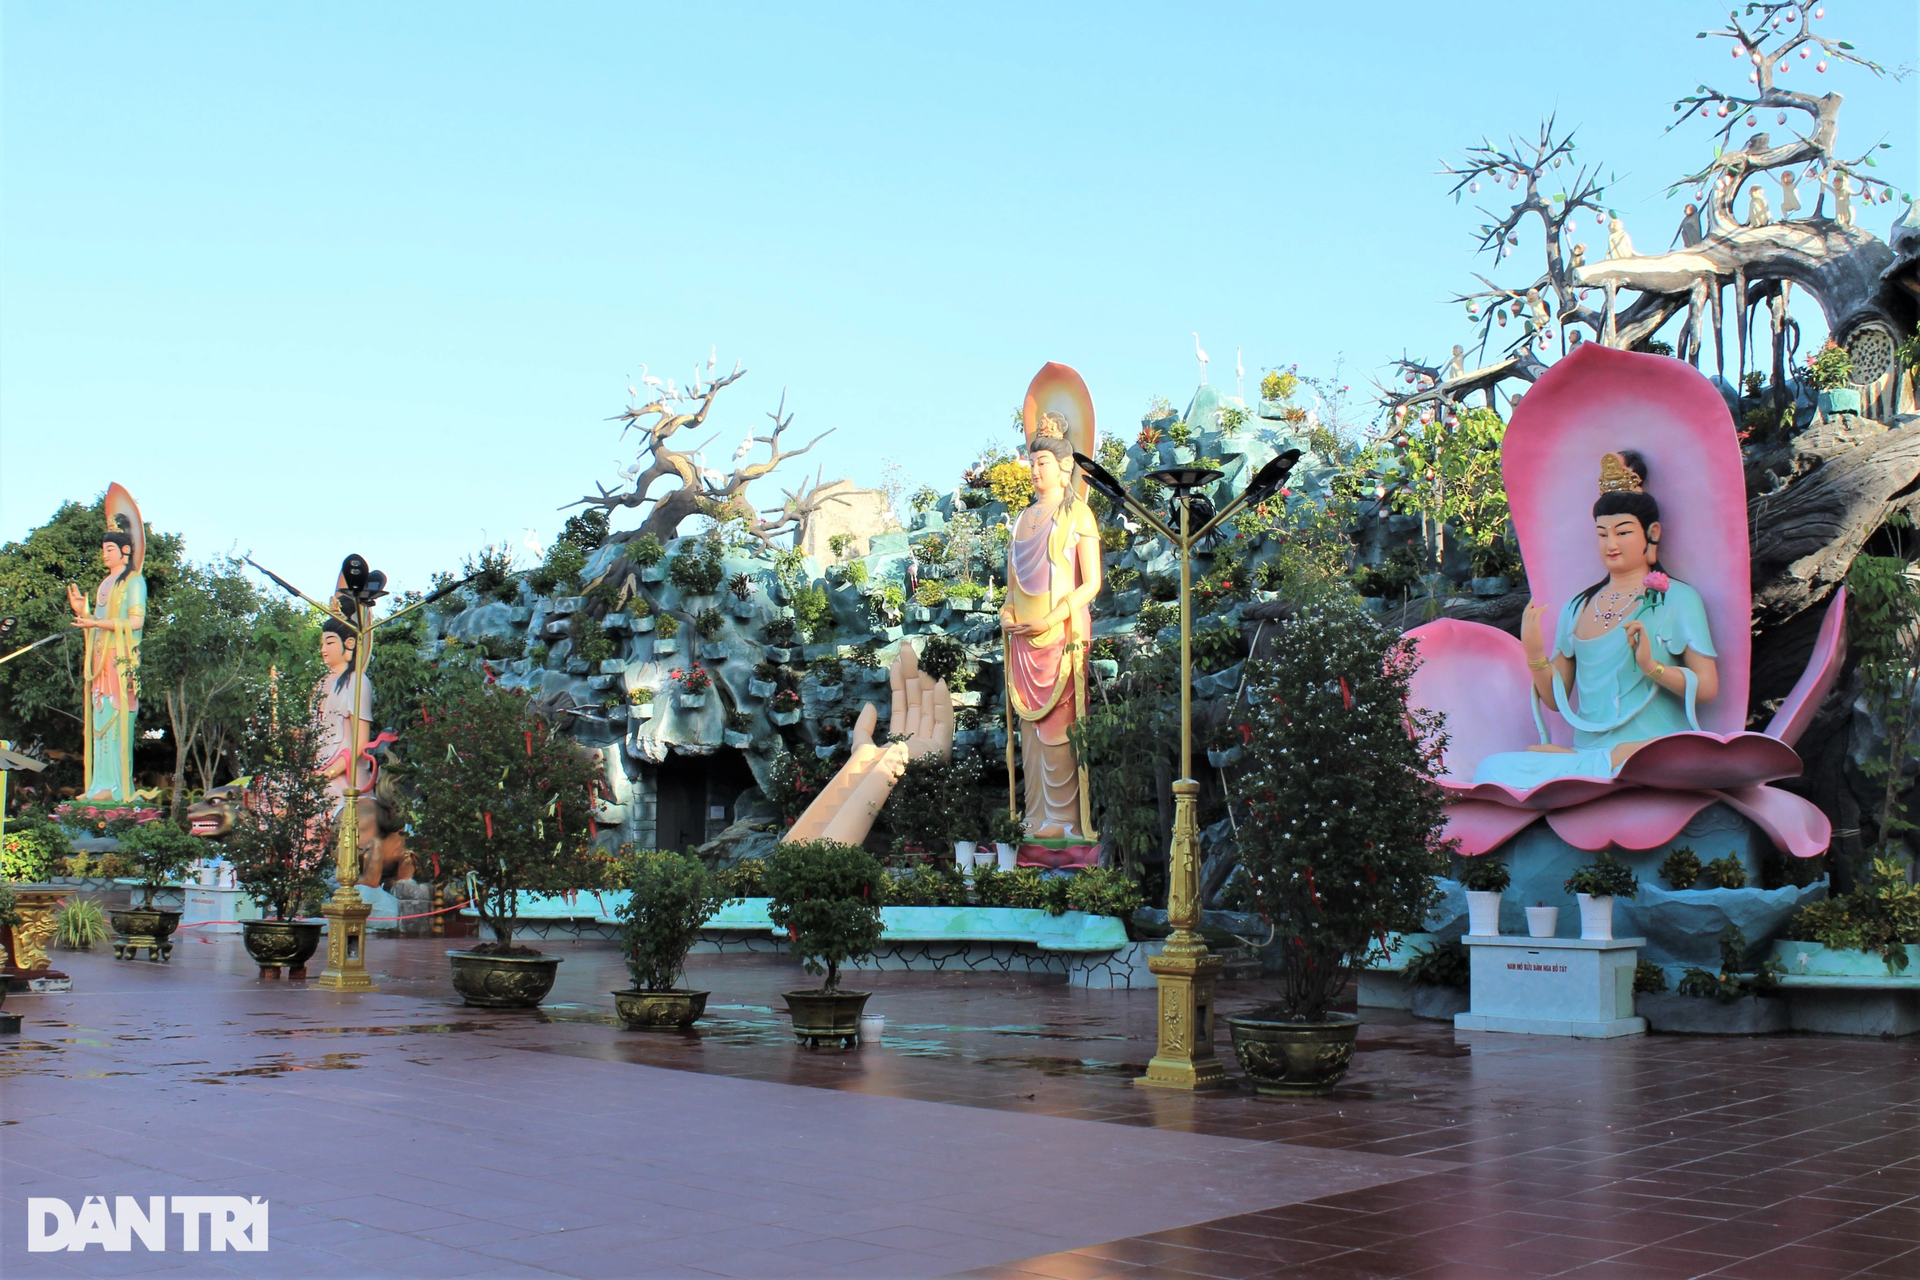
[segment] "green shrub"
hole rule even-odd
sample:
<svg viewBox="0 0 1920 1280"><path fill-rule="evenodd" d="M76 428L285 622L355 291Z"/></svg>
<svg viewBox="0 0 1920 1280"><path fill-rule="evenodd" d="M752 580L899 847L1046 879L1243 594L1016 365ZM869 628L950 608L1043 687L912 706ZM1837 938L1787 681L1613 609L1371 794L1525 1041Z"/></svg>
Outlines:
<svg viewBox="0 0 1920 1280"><path fill-rule="evenodd" d="M1786 971L1778 961L1770 958L1762 962L1753 976L1743 975L1747 939L1737 926L1730 924L1721 929L1719 939L1722 967L1718 976L1698 967L1689 967L1676 987L1679 994L1694 997L1711 997L1723 1003L1732 1003L1751 993L1767 993L1777 988L1779 976Z"/></svg>
<svg viewBox="0 0 1920 1280"><path fill-rule="evenodd" d="M1564 884L1565 891L1571 894L1583 893L1593 897L1609 896L1631 898L1637 894L1638 882L1632 870L1622 863L1610 852L1605 852L1590 863L1578 868Z"/></svg>
<svg viewBox="0 0 1920 1280"><path fill-rule="evenodd" d="M1639 960L1636 965L1633 987L1635 994L1652 994L1665 992L1668 988L1665 973L1661 966L1647 960Z"/></svg>
<svg viewBox="0 0 1920 1280"><path fill-rule="evenodd" d="M963 644L952 637L944 635L935 635L925 640L918 648L917 656L919 670L937 681L947 681L953 688L953 679L966 659L966 651Z"/></svg>
<svg viewBox="0 0 1920 1280"><path fill-rule="evenodd" d="M709 607L697 613L694 622L695 630L704 639L710 641L717 639L725 629L725 617L717 608Z"/></svg>
<svg viewBox="0 0 1920 1280"><path fill-rule="evenodd" d="M1144 895L1136 882L1118 869L1096 867L1079 872L1068 881L1064 900L1068 909L1095 915L1129 919L1144 904Z"/></svg>
<svg viewBox="0 0 1920 1280"><path fill-rule="evenodd" d="M812 643L824 643L833 634L836 627L830 598L824 589L816 585L808 585L790 593L793 619L799 630L806 634Z"/></svg>
<svg viewBox="0 0 1920 1280"><path fill-rule="evenodd" d="M1851 383L1852 369L1850 353L1830 339L1818 350L1808 367L1809 377L1816 389L1823 390L1845 389Z"/></svg>
<svg viewBox="0 0 1920 1280"><path fill-rule="evenodd" d="M18 883L41 883L58 874L62 863L71 850L71 843L58 828L49 823L26 826L16 830L10 820L0 850L0 879Z"/></svg>
<svg viewBox="0 0 1920 1280"><path fill-rule="evenodd" d="M1382 935L1418 931L1439 892L1435 877L1447 870L1444 797L1431 779L1447 740L1438 714L1409 708L1409 687L1419 660L1413 643L1378 626L1356 604L1329 602L1280 625L1272 660L1249 661L1247 722L1252 730L1240 794L1239 848L1261 916L1271 923L1282 960L1281 1005L1288 1017L1318 1019L1361 967L1380 952Z"/></svg>
<svg viewBox="0 0 1920 1280"><path fill-rule="evenodd" d="M1689 847L1682 846L1671 851L1660 865L1658 874L1675 890L1688 890L1693 888L1699 880L1702 870L1702 864L1696 853Z"/></svg>
<svg viewBox="0 0 1920 1280"><path fill-rule="evenodd" d="M334 801L318 771L322 765L320 737L308 729L318 715L317 703L303 724L288 705L276 706L270 688L248 719L239 757L257 785L246 799L272 796L272 804L240 803L233 807L231 831L223 849L233 866L237 883L270 919L291 920L310 913L327 894L326 874L334 866L334 842L326 819Z"/></svg>
<svg viewBox="0 0 1920 1280"><path fill-rule="evenodd" d="M670 561L668 577L673 584L688 595L703 596L715 594L724 579L722 558L718 549L706 542L699 542L685 548Z"/></svg>
<svg viewBox="0 0 1920 1280"><path fill-rule="evenodd" d="M914 593L914 602L922 607L936 608L946 603L948 595L947 588L943 580L931 578L925 578L920 581Z"/></svg>
<svg viewBox="0 0 1920 1280"><path fill-rule="evenodd" d="M1406 979L1415 985L1441 987L1465 990L1470 989L1470 958L1466 946L1456 941L1442 942L1416 952L1408 961L1403 972Z"/></svg>
<svg viewBox="0 0 1920 1280"><path fill-rule="evenodd" d="M797 638L797 625L794 619L786 617L775 617L766 623L764 629L765 638L768 645L779 648L790 648Z"/></svg>
<svg viewBox="0 0 1920 1280"><path fill-rule="evenodd" d="M1509 866L1495 853L1480 856L1459 858L1456 878L1466 890L1482 892L1504 892L1510 887L1511 875Z"/></svg>
<svg viewBox="0 0 1920 1280"><path fill-rule="evenodd" d="M645 533L626 542L621 553L623 558L636 565L643 567L650 567L658 563L664 557L664 548L658 537L650 533Z"/></svg>
<svg viewBox="0 0 1920 1280"><path fill-rule="evenodd" d="M608 636L601 623L588 614L579 613L572 616L570 633L573 643L573 656L594 664L615 656L617 650L614 641Z"/></svg>
<svg viewBox="0 0 1920 1280"><path fill-rule="evenodd" d="M152 907L154 890L177 880L193 862L207 852L201 842L171 822L161 819L138 825L121 836L121 857L127 861L143 892L143 906Z"/></svg>
<svg viewBox="0 0 1920 1280"><path fill-rule="evenodd" d="M16 926L22 921L17 909L17 897L10 884L0 881L0 926Z"/></svg>
<svg viewBox="0 0 1920 1280"><path fill-rule="evenodd" d="M776 927L790 932L792 953L803 957L807 973L824 976L823 991L837 990L841 964L869 954L883 938L880 908L884 886L880 862L863 849L827 841L780 843L767 862L763 880L771 900L768 913Z"/></svg>
<svg viewBox="0 0 1920 1280"><path fill-rule="evenodd" d="M673 615L663 611L656 616L654 635L659 639L670 640L677 636L680 629L680 621Z"/></svg>
<svg viewBox="0 0 1920 1280"><path fill-rule="evenodd" d="M763 880L766 864L763 859L748 858L715 873L726 890L729 900L761 897L765 896Z"/></svg>
<svg viewBox="0 0 1920 1280"><path fill-rule="evenodd" d="M54 938L57 946L72 950L89 950L109 933L108 921L98 904L90 899L75 898L62 903L56 913Z"/></svg>
<svg viewBox="0 0 1920 1280"><path fill-rule="evenodd" d="M645 991L675 990L682 979L686 958L703 924L731 899L730 886L708 870L698 859L670 851L650 850L631 855L630 899L617 910L624 924L623 949L634 989Z"/></svg>
<svg viewBox="0 0 1920 1280"><path fill-rule="evenodd" d="M1909 882L1904 868L1896 858L1874 859L1866 875L1850 892L1802 907L1790 920L1785 935L1792 940L1814 942L1835 950L1879 951L1892 972L1907 968L1906 946L1920 943L1920 888Z"/></svg>
<svg viewBox="0 0 1920 1280"><path fill-rule="evenodd" d="M953 863L941 861L928 861L886 872L885 906L955 907L967 905L969 900L967 878Z"/></svg>
<svg viewBox="0 0 1920 1280"><path fill-rule="evenodd" d="M1710 886L1725 889L1738 889L1747 887L1749 880L1748 874L1742 861L1737 855L1729 854L1707 862L1702 870L1703 877Z"/></svg>

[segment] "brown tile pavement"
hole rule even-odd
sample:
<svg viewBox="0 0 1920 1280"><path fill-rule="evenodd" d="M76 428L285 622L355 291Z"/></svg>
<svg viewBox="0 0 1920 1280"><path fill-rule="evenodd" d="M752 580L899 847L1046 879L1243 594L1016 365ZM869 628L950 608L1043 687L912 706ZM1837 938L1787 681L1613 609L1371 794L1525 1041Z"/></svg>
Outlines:
<svg viewBox="0 0 1920 1280"><path fill-rule="evenodd" d="M1666 1036L1599 1043L1469 1034L1391 1014L1369 1017L1350 1078L1330 1099L1295 1104L1236 1094L1184 1097L1131 1087L1152 1048L1152 993L1105 993L966 974L858 974L889 1022L883 1044L841 1055L794 1048L776 993L803 980L781 961L696 956L692 979L715 992L701 1032L666 1036L619 1031L606 996L624 976L610 947L562 944L561 982L543 1013L503 1014L463 1009L450 999L440 944L374 939L383 992L357 998L253 984L236 945L212 941L176 950L175 974L78 958L94 977L74 998L67 1032L34 1031L0 1059L0 1071L98 1072L90 1097L111 1094L116 1060L134 1060L144 1127L83 1107L60 1154L69 1178L108 1177L129 1151L157 1170L189 1167L173 1136L215 1097L244 1092L295 1133L324 1117L343 1137L334 1149L256 1153L229 1127L192 1154L193 1168L215 1181L239 1162L274 1180L276 1261L283 1202L302 1211L300 1249L342 1260L367 1231L403 1235L425 1251L371 1261L365 1274L773 1275L1250 1276L1920 1276L1920 1045L1804 1036L1733 1040ZM696 1169L678 1146L650 1161L637 1113L673 1122L672 1108L717 1105L631 1066L946 1106L908 1118L778 1093L722 1104L770 1122L708 1126ZM1026 1142L1012 1171L992 1145L1063 1120L1223 1141L1206 1159L1075 1139ZM858 1155L828 1161L778 1145L779 1131L826 1116L852 1129ZM141 1046L84 1013L114 991L141 1009ZM957 1107L1006 1115L961 1125L938 1150L906 1138ZM395 1141L409 1124L461 1158L457 1177ZM1192 1194L1197 1183L1248 1195L1244 1211L1207 1214ZM450 1226L401 1208L361 1209L370 1193L471 1221ZM1222 987L1224 1014L1268 997L1260 983ZM1189 1213L1159 1230L1142 1217L1171 1194ZM561 1140L511 1146L502 1135L538 1133L559 1115ZM376 1186L348 1143L389 1156ZM1309 1153L1366 1162L1301 1172ZM1250 1155L1278 1143L1293 1176ZM19 1127L0 1129L0 1162L12 1163ZM921 1183L911 1215L898 1213L897 1187ZM1022 1254L1018 1242L1050 1232L1063 1244ZM1115 1206L1131 1235L1096 1234ZM1140 1160L1162 1160L1160 1183L1135 1177ZM548 1071L522 1063L588 1059ZM949 1180L956 1167L992 1172Z"/></svg>

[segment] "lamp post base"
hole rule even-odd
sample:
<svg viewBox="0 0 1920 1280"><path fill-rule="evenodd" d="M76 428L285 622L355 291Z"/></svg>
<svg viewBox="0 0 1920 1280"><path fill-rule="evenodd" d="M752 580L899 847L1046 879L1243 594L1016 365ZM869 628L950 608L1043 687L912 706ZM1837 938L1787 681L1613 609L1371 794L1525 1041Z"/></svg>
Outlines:
<svg viewBox="0 0 1920 1280"><path fill-rule="evenodd" d="M366 968L364 960L365 927L372 908L361 900L356 888L344 884L322 908L321 914L328 922L326 969L314 980L317 986L335 990L371 991L376 989Z"/></svg>
<svg viewBox="0 0 1920 1280"><path fill-rule="evenodd" d="M1136 1086L1191 1091L1234 1088L1234 1083L1214 1051L1214 983L1223 965L1221 958L1201 950L1198 955L1169 951L1147 962L1158 984L1159 1045L1145 1075L1134 1080Z"/></svg>

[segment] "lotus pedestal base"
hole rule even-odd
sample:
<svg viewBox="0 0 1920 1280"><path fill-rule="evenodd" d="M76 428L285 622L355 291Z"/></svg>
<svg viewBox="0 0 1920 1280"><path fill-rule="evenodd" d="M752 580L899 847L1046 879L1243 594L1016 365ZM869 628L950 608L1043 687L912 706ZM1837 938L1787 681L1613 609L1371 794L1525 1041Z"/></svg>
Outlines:
<svg viewBox="0 0 1920 1280"><path fill-rule="evenodd" d="M1453 1018L1456 1029L1589 1038L1609 1038L1646 1033L1647 1020L1634 1014L1633 981L1641 938L1586 939L1467 935L1460 940L1469 948L1471 971L1471 1008Z"/></svg>

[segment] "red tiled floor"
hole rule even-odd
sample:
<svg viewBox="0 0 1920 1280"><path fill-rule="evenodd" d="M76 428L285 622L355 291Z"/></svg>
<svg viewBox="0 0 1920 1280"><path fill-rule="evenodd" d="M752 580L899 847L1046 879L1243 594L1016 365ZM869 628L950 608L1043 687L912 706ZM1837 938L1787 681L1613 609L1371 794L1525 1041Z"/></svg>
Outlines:
<svg viewBox="0 0 1920 1280"><path fill-rule="evenodd" d="M30 1018L29 1036L0 1059L17 1078L116 1059L136 1063L147 1116L170 1125L200 1099L239 1098L293 1132L311 1124L317 1097L354 1097L416 1067L424 1080L488 1081L477 1063L531 1062L524 1078L562 1082L561 1113L608 1087L622 1064L1007 1113L1021 1125L1068 1118L1146 1132L1248 1141L1355 1163L1349 1187L1281 1188L1244 1213L1016 1258L1032 1231L1090 1225L1118 1185L1079 1150L1026 1149L1021 1176L1077 1195L1030 1215L990 1179L930 1196L906 1221L879 1203L924 1171L884 1140L830 1170L798 1160L784 1173L753 1134L728 1135L711 1169L636 1169L628 1152L582 1143L484 1147L452 1176L401 1161L386 1204L368 1207L365 1161L305 1150L261 1154L253 1169L290 1207L286 1255L345 1258L356 1246L342 1219L368 1218L363 1237L402 1236L422 1251L379 1260L393 1274L459 1274L458 1258L581 1277L718 1266L738 1274L936 1274L977 1264L985 1237L1002 1261L967 1274L1004 1276L1437 1277L1568 1275L1585 1277L1915 1275L1920 1228L1920 1113L1912 1089L1920 1044L1796 1036L1743 1040L1661 1037L1602 1042L1465 1034L1395 1014L1369 1015L1351 1076L1328 1100L1284 1104L1241 1093L1188 1097L1131 1087L1152 1048L1153 994L1093 992L962 974L857 974L888 1022L884 1045L841 1055L794 1048L776 994L801 978L779 960L695 957L693 979L714 992L702 1031L687 1036L630 1034L614 1028L606 992L625 983L611 948L561 945L561 980L544 1012L520 1015L464 1009L450 1001L441 944L374 939L374 962L389 972L375 998L254 985L232 942L181 946L173 970L80 959L95 979L72 999L113 994L143 1011L142 1041L79 1015L35 1035L31 1022L58 998L9 1001ZM483 1134L528 1122L511 1090L409 1092L405 1118L450 1134ZM218 1180L233 1156L110 1126L109 1154ZM0 1160L12 1168L107 1176L92 1139L48 1147L23 1140L18 1126L0 1130ZM380 1149L380 1108L361 1101L326 1112L365 1148ZM1258 1194L1259 1181L1240 1156L1193 1166L1206 1179ZM787 1200L756 1199L726 1172L787 1179ZM1223 1015L1266 998L1259 983L1221 987ZM807 1229L832 1212L838 1235ZM474 1224L440 1225L433 1211Z"/></svg>

